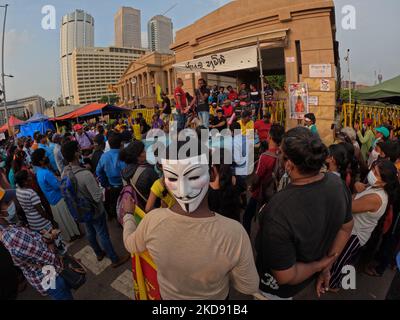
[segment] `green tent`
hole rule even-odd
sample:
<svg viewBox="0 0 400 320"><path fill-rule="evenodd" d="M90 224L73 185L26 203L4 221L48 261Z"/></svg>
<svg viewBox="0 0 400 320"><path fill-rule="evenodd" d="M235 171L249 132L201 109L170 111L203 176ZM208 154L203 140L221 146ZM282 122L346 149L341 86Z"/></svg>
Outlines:
<svg viewBox="0 0 400 320"><path fill-rule="evenodd" d="M357 94L358 101L359 100L380 101L381 102L400 105L400 76L393 78L375 86L359 90Z"/></svg>

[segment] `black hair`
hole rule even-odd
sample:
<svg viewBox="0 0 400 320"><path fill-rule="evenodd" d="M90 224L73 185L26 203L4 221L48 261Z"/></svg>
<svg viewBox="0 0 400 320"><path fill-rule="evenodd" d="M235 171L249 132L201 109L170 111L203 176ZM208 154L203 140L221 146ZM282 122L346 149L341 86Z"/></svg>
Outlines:
<svg viewBox="0 0 400 320"><path fill-rule="evenodd" d="M240 124L236 121L234 122L230 125L230 130L232 131L236 130L240 130L241 128Z"/></svg>
<svg viewBox="0 0 400 320"><path fill-rule="evenodd" d="M173 141L166 149L166 154L165 152L166 159L171 160L180 160L204 154L208 157L206 158L209 159L209 149L207 145L202 145L201 140L197 136L192 136L188 137L183 141L177 140L179 141ZM189 144L191 146L195 146L196 150L193 150L193 148L189 148ZM194 151L198 154L190 154L191 151ZM186 150L186 153L182 153L182 150Z"/></svg>
<svg viewBox="0 0 400 320"><path fill-rule="evenodd" d="M307 118L311 120L314 125L316 122L316 118L314 114L315 113L309 113L305 115L304 118Z"/></svg>
<svg viewBox="0 0 400 320"><path fill-rule="evenodd" d="M269 134L269 135L274 142L279 146L281 144L283 137L285 133L285 129L282 125L278 124L273 124L271 127Z"/></svg>
<svg viewBox="0 0 400 320"><path fill-rule="evenodd" d="M138 158L145 148L143 142L135 140L135 141L131 142L127 147L122 150L121 151L119 155L119 159L127 164L137 164L138 160Z"/></svg>
<svg viewBox="0 0 400 320"><path fill-rule="evenodd" d="M24 188L27 181L29 175L27 170L22 170L17 173L16 174L14 180L15 178L15 182L20 188Z"/></svg>
<svg viewBox="0 0 400 320"><path fill-rule="evenodd" d="M105 131L104 126L100 125L98 125L97 128L99 134L104 134Z"/></svg>
<svg viewBox="0 0 400 320"><path fill-rule="evenodd" d="M79 148L79 145L77 141L70 141L65 143L64 143L61 148L61 152L65 160L70 163L71 162L75 159L75 153L78 152Z"/></svg>
<svg viewBox="0 0 400 320"><path fill-rule="evenodd" d="M111 149L120 149L122 142L122 137L119 133L113 132L112 132L109 134L108 141Z"/></svg>
<svg viewBox="0 0 400 320"><path fill-rule="evenodd" d="M336 163L339 172L342 179L345 180L346 178L349 161L348 157L348 153L346 148L344 145L340 144L334 144L330 146L329 147L329 156L333 157Z"/></svg>
<svg viewBox="0 0 400 320"><path fill-rule="evenodd" d="M382 141L377 144L385 155L385 158L389 160L394 163L396 162L400 155L400 147L398 143L396 142L384 142Z"/></svg>
<svg viewBox="0 0 400 320"><path fill-rule="evenodd" d="M301 174L317 174L323 166L328 155L328 149L317 135L312 134L310 130L304 127L297 127L288 131L283 138L282 146L282 150L288 159L292 161Z"/></svg>
<svg viewBox="0 0 400 320"><path fill-rule="evenodd" d="M101 146L105 146L105 142L104 135L102 134L98 134L94 137L93 141L97 144Z"/></svg>
<svg viewBox="0 0 400 320"><path fill-rule="evenodd" d="M349 186L352 191L354 189L354 185L356 181L356 177L360 172L360 168L359 163L355 155L355 150L354 145L350 142L342 142L339 144L344 146L347 152L348 164L347 172L350 173L351 180Z"/></svg>
<svg viewBox="0 0 400 320"><path fill-rule="evenodd" d="M251 112L248 110L244 110L241 115L242 118L249 117L251 117Z"/></svg>
<svg viewBox="0 0 400 320"><path fill-rule="evenodd" d="M46 152L44 149L38 148L40 149L35 150L32 155L31 158L32 164L35 166L41 166L40 162L45 158Z"/></svg>
<svg viewBox="0 0 400 320"><path fill-rule="evenodd" d="M388 195L390 205L400 201L400 187L397 169L391 161L387 160L381 160L377 162L377 167L382 180L385 184L384 189Z"/></svg>

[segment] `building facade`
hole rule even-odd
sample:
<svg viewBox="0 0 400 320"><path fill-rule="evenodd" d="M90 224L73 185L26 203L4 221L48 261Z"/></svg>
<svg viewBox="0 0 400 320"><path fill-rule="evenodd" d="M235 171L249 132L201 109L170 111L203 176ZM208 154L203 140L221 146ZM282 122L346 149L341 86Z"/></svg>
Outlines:
<svg viewBox="0 0 400 320"><path fill-rule="evenodd" d="M20 99L6 102L7 108L7 112L9 117L12 115L20 119L25 119L31 116L36 113L41 113L41 114L45 113L46 105L46 101L43 97L36 95L38 96L33 96ZM5 113L4 109L3 104L1 104L0 111L0 126L4 125L6 121L5 118Z"/></svg>
<svg viewBox="0 0 400 320"><path fill-rule="evenodd" d="M66 15L62 19L60 37L60 52L62 96L67 104L73 103L74 98L73 94L72 71L72 54L75 48L94 47L94 20L91 15L81 10L76 10L76 11Z"/></svg>
<svg viewBox="0 0 400 320"><path fill-rule="evenodd" d="M265 1L237 0L231 2L182 29L177 31L175 41L171 48L175 53L177 64L212 54L225 52L236 49L260 45L263 64L264 75L285 75L286 84L303 82L307 83L309 95L316 97L317 105L310 106L310 112L314 113L317 119L317 127L322 138L327 142L332 140L331 125L334 121L336 96L337 69L339 65L338 46L336 41L335 8L332 0L277 0ZM186 91L192 92L197 83L197 79L201 77L207 79L207 74L198 72L192 73L180 73L176 75L184 79ZM256 69L244 72L239 72L230 76L237 77L237 83L244 80L248 83L259 81L260 71ZM286 123L288 128L297 126L297 120L289 118L290 112L286 111Z"/></svg>
<svg viewBox="0 0 400 320"><path fill-rule="evenodd" d="M157 102L156 89L159 85L164 92L171 97L175 88L175 73L172 66L175 62L174 56L169 54L162 54L157 52L153 52L145 55L136 61L131 63L116 85L112 87L117 94L119 94L121 105L132 107L142 105L151 108L158 103Z"/></svg>
<svg viewBox="0 0 400 320"><path fill-rule="evenodd" d="M115 30L115 47L134 48L142 48L141 37L141 11L130 7L121 7L116 14L114 18Z"/></svg>
<svg viewBox="0 0 400 320"><path fill-rule="evenodd" d="M157 15L150 19L148 23L148 37L149 49L154 52L154 51L162 53L172 54L170 47L173 42L173 24L171 19L167 17L161 15Z"/></svg>
<svg viewBox="0 0 400 320"><path fill-rule="evenodd" d="M109 91L109 86L117 83L121 76L132 61L136 60L146 53L145 49L124 48L111 47L107 48L78 48L73 51L72 58L72 87L75 104L86 104L96 102L104 96L109 96L113 93Z"/></svg>

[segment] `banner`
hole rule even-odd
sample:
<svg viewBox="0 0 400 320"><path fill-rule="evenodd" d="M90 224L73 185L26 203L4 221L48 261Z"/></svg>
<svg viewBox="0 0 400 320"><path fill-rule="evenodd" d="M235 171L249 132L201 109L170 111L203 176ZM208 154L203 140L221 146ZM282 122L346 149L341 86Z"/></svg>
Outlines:
<svg viewBox="0 0 400 320"><path fill-rule="evenodd" d="M200 72L213 73L228 72L253 68L257 68L258 64L257 46L248 47L215 54L209 55L196 59L175 64L173 66L177 72L186 73L193 73Z"/></svg>
<svg viewBox="0 0 400 320"><path fill-rule="evenodd" d="M289 102L290 118L299 120L303 119L305 114L309 113L308 92L308 88L307 83L291 83L289 86Z"/></svg>

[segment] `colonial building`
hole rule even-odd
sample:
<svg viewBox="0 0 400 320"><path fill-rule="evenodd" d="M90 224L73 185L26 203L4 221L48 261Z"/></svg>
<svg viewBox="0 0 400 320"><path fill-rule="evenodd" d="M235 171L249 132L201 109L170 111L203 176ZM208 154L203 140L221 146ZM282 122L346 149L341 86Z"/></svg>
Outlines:
<svg viewBox="0 0 400 320"><path fill-rule="evenodd" d="M273 0L267 1L235 0L207 15L177 32L175 42L171 47L175 54L177 64L190 61L210 55L233 51L242 48L249 48L258 44L261 49L262 67L264 75L284 75L286 79L286 89L290 83L306 82L308 87L309 96L313 96L313 104L310 108L317 118L317 127L322 138L326 141L332 140L331 125L334 121L335 107L336 76L338 71L338 45L336 41L335 10L333 0ZM253 69L230 73L212 73L212 78L205 72L177 72L177 75L185 80L185 90L192 92L197 83L197 79L201 77L209 80L209 83L216 81L216 76L230 76L238 85L240 81L251 82L257 82L260 78L260 71L258 67L253 67ZM287 118L286 124L289 128L297 125L297 120L289 119L290 112L286 112Z"/></svg>
<svg viewBox="0 0 400 320"><path fill-rule="evenodd" d="M132 61L116 85L112 86L112 90L118 94L120 98L120 103L126 106L136 106L143 105L147 107L153 107L157 102L156 90L159 85L164 92L171 96L175 87L175 73L172 66L175 62L174 56L169 54L162 54L157 52L153 52L143 56L136 61Z"/></svg>

